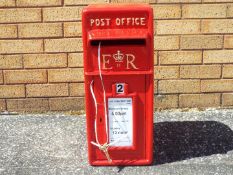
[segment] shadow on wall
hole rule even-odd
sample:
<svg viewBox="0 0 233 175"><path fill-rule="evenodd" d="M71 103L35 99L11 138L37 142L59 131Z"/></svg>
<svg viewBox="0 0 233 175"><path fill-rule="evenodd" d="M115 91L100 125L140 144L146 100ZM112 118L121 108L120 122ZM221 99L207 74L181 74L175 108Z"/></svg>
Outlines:
<svg viewBox="0 0 233 175"><path fill-rule="evenodd" d="M213 121L185 121L183 122L163 122L154 124L154 165L156 165L188 159L196 157L200 157L215 154L223 154L233 149L233 131L226 125L219 122Z"/></svg>

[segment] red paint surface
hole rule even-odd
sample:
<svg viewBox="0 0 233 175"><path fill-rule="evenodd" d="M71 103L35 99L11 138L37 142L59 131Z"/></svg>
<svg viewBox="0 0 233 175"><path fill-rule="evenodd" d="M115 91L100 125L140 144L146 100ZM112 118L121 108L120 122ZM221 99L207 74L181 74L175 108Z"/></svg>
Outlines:
<svg viewBox="0 0 233 175"><path fill-rule="evenodd" d="M83 14L82 18L83 24L82 28L83 32L84 64L85 85L86 105L88 154L90 165L144 165L152 163L153 151L153 73L153 15L152 8L146 5L114 6L103 5L101 6L89 6L83 10ZM106 159L105 154L89 142L95 141L94 125L95 113L95 105L90 90L90 83L94 79L94 90L98 103L97 129L100 143L105 143L106 139L104 113L103 93L99 76L98 65L98 43L101 42L101 65L104 84L106 90L107 98L112 97L127 97L133 99L133 147L109 147L109 154L113 162L109 163ZM123 83L127 84L125 94L115 94L115 83ZM114 57L118 52L124 56L121 62L117 62ZM103 55L109 55L105 57L108 63L103 64ZM135 57L134 61L132 55Z"/></svg>

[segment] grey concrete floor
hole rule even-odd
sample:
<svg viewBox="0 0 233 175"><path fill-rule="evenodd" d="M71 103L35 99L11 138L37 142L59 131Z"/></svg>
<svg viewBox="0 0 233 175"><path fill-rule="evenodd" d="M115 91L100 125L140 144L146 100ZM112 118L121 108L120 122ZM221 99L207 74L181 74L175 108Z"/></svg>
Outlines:
<svg viewBox="0 0 233 175"><path fill-rule="evenodd" d="M71 116L62 114L12 115L0 115L0 175L47 175L51 174L62 175L83 174L87 175L132 174L138 174L175 175L233 175L233 110L220 110L210 109L205 111L192 111L186 112L172 111L156 112L154 120L154 164L150 166L105 167L93 167L87 164L87 148L86 139L85 120L85 116Z"/></svg>

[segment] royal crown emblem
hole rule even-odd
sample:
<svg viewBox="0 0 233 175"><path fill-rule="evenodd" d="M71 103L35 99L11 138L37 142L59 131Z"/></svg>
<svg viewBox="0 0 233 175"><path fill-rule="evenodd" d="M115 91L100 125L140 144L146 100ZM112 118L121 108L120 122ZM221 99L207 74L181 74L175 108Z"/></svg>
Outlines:
<svg viewBox="0 0 233 175"><path fill-rule="evenodd" d="M113 54L113 58L115 59L115 62L123 62L124 54L122 53L118 50L116 54Z"/></svg>

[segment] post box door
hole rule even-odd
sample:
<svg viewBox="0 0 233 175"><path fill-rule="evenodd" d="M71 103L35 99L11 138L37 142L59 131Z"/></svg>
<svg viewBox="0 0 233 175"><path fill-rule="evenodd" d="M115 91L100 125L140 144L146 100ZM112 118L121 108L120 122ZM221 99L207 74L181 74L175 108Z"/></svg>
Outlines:
<svg viewBox="0 0 233 175"><path fill-rule="evenodd" d="M146 145L145 140L146 135L145 130L145 107L146 109L145 102L145 75L133 76L128 76L121 75L113 77L114 79L110 77L105 79L105 86L107 94L107 99L131 99L133 101L130 105L130 109L123 110L123 111L131 110L132 114L128 116L124 116L127 122L132 122L132 126L123 131L132 132L132 135L129 136L133 143L126 146L111 146L109 149L109 153L114 161L120 161L124 160L126 161L133 160L145 157L145 150L146 152L145 145ZM97 120L97 131L100 137L99 140L102 143L104 143L106 139L105 126L104 109L104 103L99 104L99 111L102 111ZM118 95L113 93L113 86L117 86L115 85L119 83L126 84L128 85L128 93L123 95ZM98 78L94 78L95 83L94 85L94 89L96 96L97 101L103 102L103 98L102 91L99 87L102 85ZM99 160L106 160L105 155L95 146L96 158ZM121 126L116 126L115 124L116 129L110 129L112 123L109 123L109 127L108 134L109 138L111 134L115 134L110 132L116 132L120 130ZM108 111L107 109L109 119L108 122L111 122L110 117L110 112L108 100L107 100L107 104ZM95 138L94 132L92 135L93 139ZM116 145L118 145L122 142L120 140ZM135 82L142 82L139 84L135 84ZM118 134L119 137L122 134ZM110 138L109 140L110 144L111 142ZM118 118L119 116L114 115ZM121 140L123 141L126 139ZM93 113L94 116L94 110Z"/></svg>

